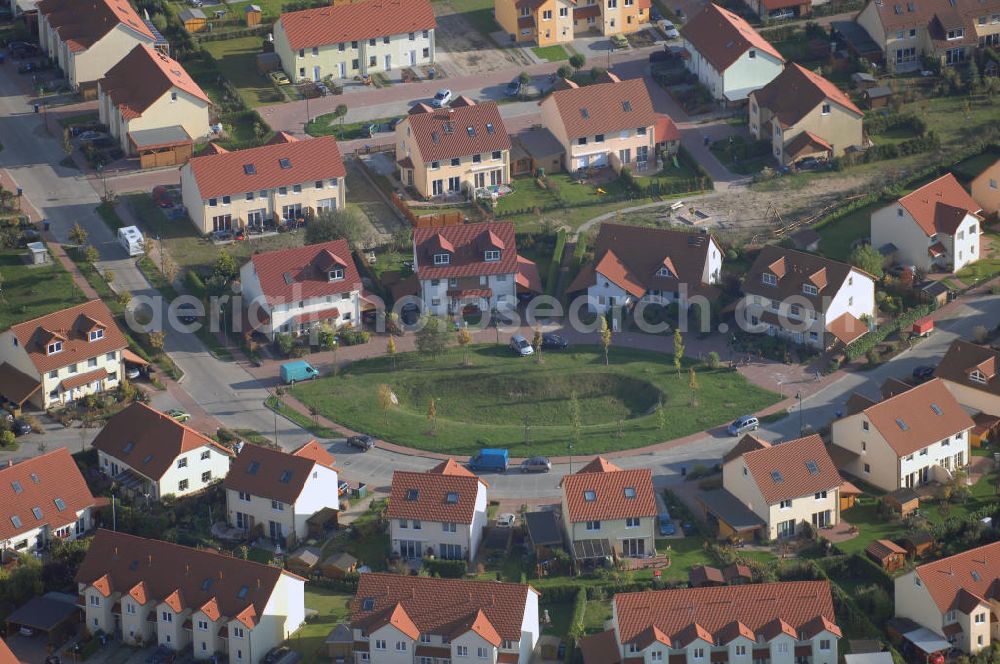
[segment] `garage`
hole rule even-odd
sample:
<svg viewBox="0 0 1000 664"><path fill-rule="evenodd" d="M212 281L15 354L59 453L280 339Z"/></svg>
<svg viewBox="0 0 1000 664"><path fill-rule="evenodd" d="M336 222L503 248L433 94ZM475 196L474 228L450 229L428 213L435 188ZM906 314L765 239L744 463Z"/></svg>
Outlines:
<svg viewBox="0 0 1000 664"><path fill-rule="evenodd" d="M46 645L59 646L76 633L79 622L80 613L76 596L55 592L51 592L41 596L33 598L9 615L6 621L7 634L19 633L34 640L41 640L43 636Z"/></svg>
<svg viewBox="0 0 1000 664"><path fill-rule="evenodd" d="M129 140L132 150L139 156L140 168L144 169L179 165L188 161L192 154L193 140L181 126L175 125L161 128L132 131L128 133Z"/></svg>

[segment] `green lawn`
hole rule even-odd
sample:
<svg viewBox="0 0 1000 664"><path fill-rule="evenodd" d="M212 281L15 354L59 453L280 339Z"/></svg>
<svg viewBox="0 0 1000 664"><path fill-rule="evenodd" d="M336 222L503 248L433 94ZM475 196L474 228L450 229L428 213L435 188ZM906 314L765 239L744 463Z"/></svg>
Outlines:
<svg viewBox="0 0 1000 664"><path fill-rule="evenodd" d="M580 207L600 204L602 199L623 194L627 191L625 185L618 180L598 186L574 181L571 176L565 173L547 175L547 180L554 189L544 189L539 186L536 179L531 177L514 178L512 185L514 192L499 199L496 208L498 214L525 209L526 214L533 214L534 209L557 206L561 199L570 205ZM592 216L591 210L576 210L575 215L578 219L577 224ZM617 207L623 207L629 203L618 200Z"/></svg>
<svg viewBox="0 0 1000 664"><path fill-rule="evenodd" d="M26 249L6 249L0 249L0 274L2 278L0 296L0 330L5 330L13 324L32 319L85 301L85 297L73 282L69 273L55 260L44 266L28 266L23 257L28 253Z"/></svg>
<svg viewBox="0 0 1000 664"><path fill-rule="evenodd" d="M380 571L386 570L389 545L387 528L379 524L378 512L384 505L385 501L376 501L370 498L359 499L370 502L370 507L353 522L351 528L338 531L337 535L328 541L323 548L323 558L340 551L345 551L358 559L359 565L367 565L371 570Z"/></svg>
<svg viewBox="0 0 1000 664"><path fill-rule="evenodd" d="M984 252L981 259L961 269L956 273L956 277L969 286L991 279L1000 273L1000 235L993 233L986 233L985 236L989 242L991 249L990 253Z"/></svg>
<svg viewBox="0 0 1000 664"><path fill-rule="evenodd" d="M849 257L852 250L852 244L857 240L869 237L871 233L871 213L889 204L889 200L880 200L872 204L859 208L836 220L816 230L822 238L819 248L820 253L835 260L846 261Z"/></svg>
<svg viewBox="0 0 1000 664"><path fill-rule="evenodd" d="M373 358L348 365L340 374L294 387L290 392L304 404L313 406L330 419L384 439L422 449L467 456L481 447L509 447L512 456L563 455L571 434L569 396L577 394L582 431L574 452L580 455L638 447L691 434L730 421L734 415L756 411L775 402L778 396L751 385L736 372L698 367L699 390L691 391L687 373L675 375L670 355L612 347L608 367L596 347L576 346L566 353L545 352L544 363L512 356L504 345L472 346L469 367L462 366L462 351L453 347L435 361L411 352L397 356L398 371L393 372L388 358ZM388 384L400 403L383 414L377 404L378 385ZM436 401L437 423L434 433L425 415L431 398ZM658 400L662 400L665 415L661 425L654 411Z"/></svg>
<svg viewBox="0 0 1000 664"><path fill-rule="evenodd" d="M714 565L715 562L704 548L706 542L701 537L691 536L674 539L661 539L656 541L656 548L658 553L669 555L670 559L670 567L663 571L663 581L680 581L687 580L689 569L694 566L701 565Z"/></svg>
<svg viewBox="0 0 1000 664"><path fill-rule="evenodd" d="M255 35L244 37L206 42L203 46L216 61L220 73L236 87L247 104L252 107L285 101L276 97L274 87L268 78L258 72L256 65L256 57L261 51L263 35Z"/></svg>
<svg viewBox="0 0 1000 664"><path fill-rule="evenodd" d="M339 118L332 113L327 113L314 118L306 125L305 132L314 137L332 135L336 136L340 140L349 140L361 138L368 138L368 134L362 133L362 128L370 124L377 124L386 125L396 118L385 118L368 120L361 122L340 123Z"/></svg>
<svg viewBox="0 0 1000 664"><path fill-rule="evenodd" d="M535 47L532 49L536 56L543 60L550 62L556 62L566 60L568 60L569 55L563 46L558 44L544 47Z"/></svg>
<svg viewBox="0 0 1000 664"><path fill-rule="evenodd" d="M328 662L324 642L330 631L339 623L349 619L349 604L353 596L308 584L305 593L305 607L318 612L316 617L312 618L289 638L289 646L300 653L307 664L319 662Z"/></svg>
<svg viewBox="0 0 1000 664"><path fill-rule="evenodd" d="M584 629L588 634L600 632L604 630L605 622L612 618L612 599L604 600L588 600L584 617Z"/></svg>
<svg viewBox="0 0 1000 664"><path fill-rule="evenodd" d="M774 166L774 160L770 153L748 155L748 149L755 143L740 136L734 136L729 139L717 140L710 146L710 150L717 159L730 171L737 174L750 175L760 172L766 166Z"/></svg>

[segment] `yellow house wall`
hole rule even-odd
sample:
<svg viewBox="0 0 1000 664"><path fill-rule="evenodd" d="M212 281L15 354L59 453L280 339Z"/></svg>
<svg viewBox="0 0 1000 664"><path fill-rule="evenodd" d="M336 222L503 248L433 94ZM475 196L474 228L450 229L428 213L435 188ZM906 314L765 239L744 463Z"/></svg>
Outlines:
<svg viewBox="0 0 1000 664"><path fill-rule="evenodd" d="M832 427L832 440L834 444L859 454L845 466L844 470L886 491L893 491L899 488L899 474L898 457L878 432L874 426L869 423L869 430L863 430L862 422L868 420L862 412L858 414L834 421ZM870 468L869 472L865 472L863 464L868 464Z"/></svg>
<svg viewBox="0 0 1000 664"><path fill-rule="evenodd" d="M977 177L972 183L971 194L976 203L980 205L984 215L1000 213L1000 159ZM995 187L990 186L991 180L995 183ZM996 24L999 29L1000 24Z"/></svg>
<svg viewBox="0 0 1000 664"><path fill-rule="evenodd" d="M413 175L413 186L422 196L429 197L433 193L432 182L436 180L442 180L443 187L447 192L449 178L459 177L464 191L465 186L474 186L476 173L483 172L486 186L491 185L490 171L500 170L501 183L508 183L510 176L510 157L509 150L502 150L500 159L494 159L491 153L482 153L480 163L473 163L473 155L460 156L458 165L453 166L451 160L440 160L436 169L432 169L433 162L425 163L420 153L416 138L410 130L409 123L405 121L396 126L396 138L398 147L397 160L409 155L414 164Z"/></svg>
<svg viewBox="0 0 1000 664"><path fill-rule="evenodd" d="M76 88L85 83L95 82L101 78L137 45L142 44L152 45L153 40L121 25L112 30L86 50L77 53L70 58L72 64L66 70L71 86Z"/></svg>

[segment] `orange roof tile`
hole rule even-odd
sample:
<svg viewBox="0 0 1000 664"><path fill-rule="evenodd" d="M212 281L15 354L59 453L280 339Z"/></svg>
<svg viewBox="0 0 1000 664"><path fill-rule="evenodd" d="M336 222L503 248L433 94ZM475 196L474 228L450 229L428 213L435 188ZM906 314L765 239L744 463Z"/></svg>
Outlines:
<svg viewBox="0 0 1000 664"><path fill-rule="evenodd" d="M622 469L613 463L603 457L599 456L593 459L576 472L580 474L599 472L600 473L621 471Z"/></svg>
<svg viewBox="0 0 1000 664"><path fill-rule="evenodd" d="M77 522L79 512L95 505L95 499L67 448L61 447L50 452L14 464L0 466L0 541L6 541L45 525L52 531ZM33 512L37 507L38 516Z"/></svg>
<svg viewBox="0 0 1000 664"><path fill-rule="evenodd" d="M957 433L971 429L975 424L940 379L934 379L864 409L864 414L898 456L906 456Z"/></svg>
<svg viewBox="0 0 1000 664"><path fill-rule="evenodd" d="M652 481L652 474L649 468L575 473L562 478L562 487L569 521L575 523L596 520L614 520L632 517L652 517L657 513Z"/></svg>
<svg viewBox="0 0 1000 664"><path fill-rule="evenodd" d="M414 229L414 243L417 276L420 280L504 274L517 274L517 254L514 227L511 222L482 222L458 225ZM450 253L450 262L446 265L434 265L434 254ZM500 259L496 261L485 261L486 249L500 249ZM490 236L501 239L504 245L502 249L491 246Z"/></svg>
<svg viewBox="0 0 1000 664"><path fill-rule="evenodd" d="M385 612L380 616L371 622L366 628L369 633L373 632L386 625L392 626L413 640L417 640L420 635L420 631L416 626L401 604L397 603L390 611Z"/></svg>
<svg viewBox="0 0 1000 664"><path fill-rule="evenodd" d="M197 99L209 104L209 98L178 62L144 44L140 44L113 66L99 82L99 88L102 93L109 95L113 104L118 107L125 118L130 119L141 116L152 104L162 98L175 87Z"/></svg>
<svg viewBox="0 0 1000 664"><path fill-rule="evenodd" d="M489 159L492 152L510 150L511 142L496 102L491 101L481 103L442 109L433 109L424 113L416 113L405 116L396 132L412 132L419 150L419 155L413 154L414 159L419 156L422 163L426 163L476 155L486 155L484 159Z"/></svg>
<svg viewBox="0 0 1000 664"><path fill-rule="evenodd" d="M0 664L20 664L20 662L7 645L1 638L0 640Z"/></svg>
<svg viewBox="0 0 1000 664"><path fill-rule="evenodd" d="M322 243L258 253L252 256L251 260L263 294L269 304L282 304L310 298L329 296L361 289L362 283L347 240L339 239ZM336 266L344 271L343 279L330 281L329 276L330 268Z"/></svg>
<svg viewBox="0 0 1000 664"><path fill-rule="evenodd" d="M279 19L292 49L300 49L428 30L437 26L430 0L364 0L356 2L283 13Z"/></svg>
<svg viewBox="0 0 1000 664"><path fill-rule="evenodd" d="M289 504L295 503L317 464L333 469L333 457L315 442L311 441L291 454L274 448L250 444L245 444L233 462L223 482L223 486L228 490L248 493L252 495Z"/></svg>
<svg viewBox="0 0 1000 664"><path fill-rule="evenodd" d="M11 327L12 332L33 363L40 374L126 348L128 344L124 336L115 323L113 315L101 300L94 300L55 312ZM53 336L62 341L62 350L48 355L46 342ZM98 327L103 328L103 336L90 342L89 332L94 328L94 321L99 321Z"/></svg>
<svg viewBox="0 0 1000 664"><path fill-rule="evenodd" d="M987 600L1000 601L1000 541L994 543L968 550L950 557L918 566L915 571L924 584L939 609L943 613L958 608L963 591L982 601Z"/></svg>
<svg viewBox="0 0 1000 664"><path fill-rule="evenodd" d="M767 53L781 62L785 61L779 52L741 17L732 12L713 3L708 3L702 11L694 15L683 27L681 31L686 40L719 72L723 72L739 59L746 51L755 48Z"/></svg>
<svg viewBox="0 0 1000 664"><path fill-rule="evenodd" d="M826 329L844 345L848 345L865 334L869 331L868 327L864 322L853 315L849 311L845 313L828 323Z"/></svg>
<svg viewBox="0 0 1000 664"><path fill-rule="evenodd" d="M233 457L233 452L211 438L144 404L135 402L110 418L92 443L94 448L112 457L117 458L137 472L153 480L159 480L181 454L207 446L217 453Z"/></svg>
<svg viewBox="0 0 1000 664"><path fill-rule="evenodd" d="M959 183L953 174L948 173L901 198L897 201L910 215L928 237L938 233L953 234L967 214L976 214L981 211L980 207Z"/></svg>
<svg viewBox="0 0 1000 664"><path fill-rule="evenodd" d="M556 90L540 104L555 104L566 133L571 140L581 137L590 137L600 134L608 134L626 129L634 130L640 127L650 127L656 123L656 115L644 79L638 78L615 82L599 83L583 87Z"/></svg>
<svg viewBox="0 0 1000 664"><path fill-rule="evenodd" d="M480 485L486 485L473 473L464 474L441 465L428 472L394 471L391 485L387 515L391 519L416 519L429 521L468 524L473 522Z"/></svg>
<svg viewBox="0 0 1000 664"><path fill-rule="evenodd" d="M776 77L763 87L750 93L760 108L768 109L785 127L795 125L824 101L835 103L862 118L864 114L843 91L827 79L795 63L791 63Z"/></svg>
<svg viewBox="0 0 1000 664"><path fill-rule="evenodd" d="M742 458L765 501L770 505L776 504L783 500L791 499L837 488L843 481L820 436L813 435L743 453Z"/></svg>
<svg viewBox="0 0 1000 664"><path fill-rule="evenodd" d="M674 121L667 114L658 113L655 120L654 131L655 143L662 143L680 140L681 134Z"/></svg>

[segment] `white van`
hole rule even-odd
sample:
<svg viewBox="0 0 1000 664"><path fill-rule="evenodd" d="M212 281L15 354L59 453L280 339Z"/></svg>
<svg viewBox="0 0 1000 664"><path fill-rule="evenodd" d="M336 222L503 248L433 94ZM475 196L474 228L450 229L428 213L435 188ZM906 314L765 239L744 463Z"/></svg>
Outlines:
<svg viewBox="0 0 1000 664"><path fill-rule="evenodd" d="M118 229L118 239L120 243L126 250L129 256L138 256L144 254L144 239L142 234L136 226L129 226Z"/></svg>

